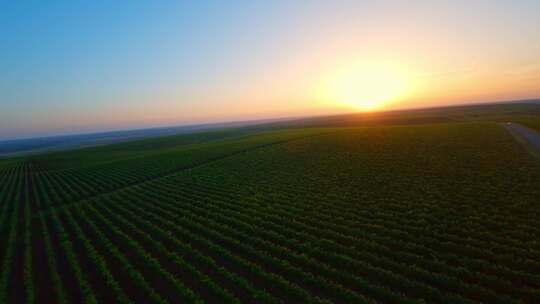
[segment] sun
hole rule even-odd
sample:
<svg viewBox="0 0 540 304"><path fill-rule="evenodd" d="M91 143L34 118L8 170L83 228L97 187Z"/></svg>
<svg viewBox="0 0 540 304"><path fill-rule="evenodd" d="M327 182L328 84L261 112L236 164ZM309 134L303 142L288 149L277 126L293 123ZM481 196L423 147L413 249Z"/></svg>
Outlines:
<svg viewBox="0 0 540 304"><path fill-rule="evenodd" d="M345 65L334 72L324 87L324 97L328 102L335 103L348 108L352 108L359 111L371 111L378 110L391 103L405 96L409 89L410 84L404 68L387 63L359 63L355 64Z"/></svg>

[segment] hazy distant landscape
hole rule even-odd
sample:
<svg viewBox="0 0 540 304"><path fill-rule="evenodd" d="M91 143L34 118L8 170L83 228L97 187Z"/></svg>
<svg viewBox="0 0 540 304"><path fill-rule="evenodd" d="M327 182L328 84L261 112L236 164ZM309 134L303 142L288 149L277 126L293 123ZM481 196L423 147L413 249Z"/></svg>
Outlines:
<svg viewBox="0 0 540 304"><path fill-rule="evenodd" d="M235 128L240 132L246 133L280 127L317 126L331 125L338 126L355 126L369 124L404 124L434 122L448 122L479 119L483 120L502 121L511 115L518 115L523 120L529 115L535 115L540 113L538 107L540 100L520 100L501 103L490 103L478 105L455 106L442 108L408 110L380 113L376 115L364 114L347 114L301 118L292 118L272 119L196 125L107 132L76 135L69 135L0 141L0 157L4 157L66 150L103 145L154 137L201 132L208 130L230 129Z"/></svg>
<svg viewBox="0 0 540 304"><path fill-rule="evenodd" d="M235 122L218 123L169 127L106 132L100 133L79 134L48 137L42 137L23 139L8 140L0 141L0 157L14 156L28 154L32 154L81 148L86 147L97 146L154 137L193 133L208 130L217 130L227 128L247 127L267 123L271 121L279 121L279 119L267 120Z"/></svg>

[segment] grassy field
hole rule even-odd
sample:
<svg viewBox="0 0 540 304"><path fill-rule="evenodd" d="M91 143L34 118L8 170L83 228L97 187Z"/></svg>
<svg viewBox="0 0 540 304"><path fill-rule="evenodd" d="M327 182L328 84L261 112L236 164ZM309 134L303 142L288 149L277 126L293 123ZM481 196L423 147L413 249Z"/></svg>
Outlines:
<svg viewBox="0 0 540 304"><path fill-rule="evenodd" d="M517 122L530 128L532 128L538 131L540 131L540 117L536 116L533 116L529 117L521 117L515 120Z"/></svg>
<svg viewBox="0 0 540 304"><path fill-rule="evenodd" d="M254 134L229 132L163 138L0 161L0 303L296 303L540 303L540 218L538 214L540 191L540 163L528 154L498 123L480 122L440 123L354 128L314 128L281 130Z"/></svg>

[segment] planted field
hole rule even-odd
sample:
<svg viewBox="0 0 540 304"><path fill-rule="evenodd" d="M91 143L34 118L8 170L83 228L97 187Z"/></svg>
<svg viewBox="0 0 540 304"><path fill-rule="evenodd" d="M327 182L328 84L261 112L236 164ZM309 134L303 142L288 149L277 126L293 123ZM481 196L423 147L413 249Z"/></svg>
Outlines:
<svg viewBox="0 0 540 304"><path fill-rule="evenodd" d="M291 130L188 141L177 139L177 144L139 142L85 150L49 154L0 163L0 303L327 303L539 303L540 295L540 163L532 157L497 123L461 123L412 126Z"/></svg>
<svg viewBox="0 0 540 304"><path fill-rule="evenodd" d="M515 120L518 122L530 128L535 129L538 131L540 131L540 118L536 117L523 117Z"/></svg>

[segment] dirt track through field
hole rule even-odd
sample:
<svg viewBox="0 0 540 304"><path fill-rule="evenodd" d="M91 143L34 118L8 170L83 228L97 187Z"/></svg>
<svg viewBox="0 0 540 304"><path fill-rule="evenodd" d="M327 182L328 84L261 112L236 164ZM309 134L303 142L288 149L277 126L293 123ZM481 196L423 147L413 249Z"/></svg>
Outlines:
<svg viewBox="0 0 540 304"><path fill-rule="evenodd" d="M502 125L521 143L533 154L538 157L540 157L540 134L534 130L519 124L509 122Z"/></svg>

